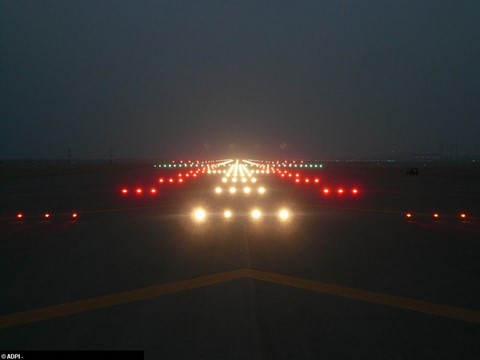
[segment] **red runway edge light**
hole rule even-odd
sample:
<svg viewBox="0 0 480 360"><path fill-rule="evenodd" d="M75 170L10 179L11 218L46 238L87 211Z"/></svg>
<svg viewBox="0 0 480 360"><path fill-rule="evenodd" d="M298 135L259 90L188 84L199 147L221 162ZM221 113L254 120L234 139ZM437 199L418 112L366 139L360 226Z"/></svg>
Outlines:
<svg viewBox="0 0 480 360"><path fill-rule="evenodd" d="M79 219L78 218L78 213L77 212L73 212L71 216L73 220Z"/></svg>
<svg viewBox="0 0 480 360"><path fill-rule="evenodd" d="M16 219L20 220L24 218L24 217L23 213L17 213L16 218Z"/></svg>

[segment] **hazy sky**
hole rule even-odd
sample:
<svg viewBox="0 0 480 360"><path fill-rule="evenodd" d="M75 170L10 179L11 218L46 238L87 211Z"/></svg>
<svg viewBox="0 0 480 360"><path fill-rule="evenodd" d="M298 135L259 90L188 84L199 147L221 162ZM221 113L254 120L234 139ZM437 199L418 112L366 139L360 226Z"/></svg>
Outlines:
<svg viewBox="0 0 480 360"><path fill-rule="evenodd" d="M0 158L64 158L70 146L73 158L106 158L111 146L116 157L221 157L232 156L281 157L302 156L307 158L357 153L364 154L393 151L430 152L458 143L460 152L480 152L480 1L402 0L229 1L40 1L0 0Z"/></svg>

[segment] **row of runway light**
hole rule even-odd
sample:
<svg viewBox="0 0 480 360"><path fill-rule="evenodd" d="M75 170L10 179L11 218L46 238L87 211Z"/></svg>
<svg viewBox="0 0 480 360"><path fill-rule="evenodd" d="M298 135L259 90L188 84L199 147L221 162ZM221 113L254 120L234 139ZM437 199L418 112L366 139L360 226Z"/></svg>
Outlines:
<svg viewBox="0 0 480 360"><path fill-rule="evenodd" d="M259 187L255 189L253 189L249 186L242 187L244 188L242 189L241 187L237 189L237 187L233 186L231 186L224 190L222 187L218 186L214 189L215 194L220 195L225 192L227 192L232 195L234 195L240 192L247 195L254 193L258 193L258 194L262 195L266 193L266 188L262 186Z"/></svg>
<svg viewBox="0 0 480 360"><path fill-rule="evenodd" d="M214 213L208 213L206 209L202 207L198 207L192 210L191 216L193 220L197 223L204 223L209 217L219 215ZM289 209L285 208L280 208L275 215L277 219L281 222L286 222L291 221L292 215ZM259 221L263 219L267 215L259 208L253 208L246 214L250 219L254 221ZM229 220L233 218L234 214L233 210L229 209L225 209L221 215L224 219ZM245 216L245 213L240 213L239 216Z"/></svg>
<svg viewBox="0 0 480 360"><path fill-rule="evenodd" d="M79 218L79 213L75 211L74 212L68 213L53 214L49 212L46 212L42 214L38 214L28 215L28 217L25 213L21 212L18 212L15 217L19 221L27 219L41 219L47 221L51 220L55 218L59 218L63 219L68 218L72 220L78 220Z"/></svg>
<svg viewBox="0 0 480 360"><path fill-rule="evenodd" d="M456 215L445 215L446 218L457 218L460 220L468 220L469 218L468 214L466 212L462 212ZM405 212L404 215L405 219L409 220L413 220L417 218L418 217L423 217L421 216L425 214L415 214L412 212ZM438 212L433 212L430 217L434 220L439 220L444 217Z"/></svg>
<svg viewBox="0 0 480 360"><path fill-rule="evenodd" d="M25 213L21 212L16 213L15 218L16 220L21 221L28 219L49 221L55 219L63 219L78 220L80 216L79 212L75 211L70 213L63 213L53 214L50 212L46 212L42 214L32 214L27 216ZM457 215L448 215L450 214L442 215L438 212L434 212L430 215L433 221L438 221L443 218L449 219L456 218L462 221L466 221L470 219L469 215L465 212L458 213ZM203 207L197 207L192 212L192 217L196 222L201 223L205 221L210 215ZM280 208L276 214L277 218L281 221L289 221L293 216L288 208ZM261 220L265 215L260 208L253 208L248 214L252 220ZM412 212L404 212L404 218L409 221L412 221L418 218L424 218L426 214L422 213L416 214ZM226 219L230 219L234 217L234 212L230 209L225 209L223 212L222 217ZM239 215L245 215L244 213Z"/></svg>

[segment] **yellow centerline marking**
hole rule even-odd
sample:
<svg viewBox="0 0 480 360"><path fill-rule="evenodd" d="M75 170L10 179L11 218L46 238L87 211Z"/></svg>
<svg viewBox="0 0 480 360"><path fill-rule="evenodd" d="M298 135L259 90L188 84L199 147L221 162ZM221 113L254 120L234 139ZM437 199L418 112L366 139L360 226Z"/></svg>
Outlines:
<svg viewBox="0 0 480 360"><path fill-rule="evenodd" d="M250 276L256 280L261 281L265 281L286 286L294 287L321 293L327 294L393 307L439 316L470 322L480 323L480 312L446 305L431 303L410 298L396 296L382 293L378 293L369 291L330 284L273 273L269 273L255 270L249 270Z"/></svg>
<svg viewBox="0 0 480 360"><path fill-rule="evenodd" d="M150 298L181 292L193 289L235 280L246 277L244 269L232 271L191 279L173 283L124 292L68 303L6 315L0 317L0 329L7 328L38 321L69 315L91 311L116 305L128 303Z"/></svg>
<svg viewBox="0 0 480 360"><path fill-rule="evenodd" d="M414 299L330 284L273 273L264 272L251 269L240 269L163 285L156 286L68 303L27 311L0 316L0 329L8 328L38 321L52 319L58 317L81 313L108 307L185 291L246 278L322 293L397 308L469 322L480 323L480 312L478 311L427 302Z"/></svg>

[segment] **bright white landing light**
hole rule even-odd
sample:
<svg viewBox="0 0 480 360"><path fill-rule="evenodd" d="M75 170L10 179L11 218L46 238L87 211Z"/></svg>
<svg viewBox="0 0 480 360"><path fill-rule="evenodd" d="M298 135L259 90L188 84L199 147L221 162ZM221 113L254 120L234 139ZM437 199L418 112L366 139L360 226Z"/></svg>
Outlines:
<svg viewBox="0 0 480 360"><path fill-rule="evenodd" d="M221 194L222 192L222 188L220 187L216 187L215 190L216 195L217 194Z"/></svg>
<svg viewBox="0 0 480 360"><path fill-rule="evenodd" d="M235 194L236 192L236 188L234 187L230 187L229 190L230 195L231 194Z"/></svg>
<svg viewBox="0 0 480 360"><path fill-rule="evenodd" d="M198 222L202 222L206 220L206 211L202 208L198 208L193 211L193 216L194 220Z"/></svg>
<svg viewBox="0 0 480 360"><path fill-rule="evenodd" d="M243 191L244 191L245 194L250 194L251 190L251 188L249 187L244 187Z"/></svg>
<svg viewBox="0 0 480 360"><path fill-rule="evenodd" d="M259 220L262 216L262 214L260 210L258 209L254 209L253 211L252 209L251 215L252 219L257 220Z"/></svg>
<svg viewBox="0 0 480 360"><path fill-rule="evenodd" d="M224 218L228 219L232 217L233 214L232 213L230 210L225 210L224 213Z"/></svg>
<svg viewBox="0 0 480 360"><path fill-rule="evenodd" d="M258 193L260 194L264 194L266 191L267 190L263 187L259 187L258 189Z"/></svg>
<svg viewBox="0 0 480 360"><path fill-rule="evenodd" d="M290 214L288 210L286 209L282 209L278 212L278 216L281 221L285 221L289 219L290 218Z"/></svg>

